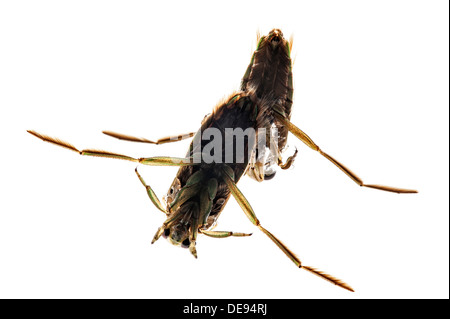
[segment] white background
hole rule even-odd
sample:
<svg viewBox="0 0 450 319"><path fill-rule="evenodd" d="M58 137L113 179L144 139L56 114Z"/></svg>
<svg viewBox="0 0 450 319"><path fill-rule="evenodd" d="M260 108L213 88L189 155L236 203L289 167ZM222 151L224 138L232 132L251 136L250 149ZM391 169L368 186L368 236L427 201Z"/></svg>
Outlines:
<svg viewBox="0 0 450 319"><path fill-rule="evenodd" d="M448 1L228 1L222 4L209 2L89 1L5 1L0 4L1 203L0 210L0 298L448 298L449 245L448 68ZM276 26L288 37L294 34L294 104L292 121L306 132L324 150L355 171L365 182L419 189L419 195L401 195L360 188L331 163L291 136L287 156L297 147L300 151L293 170L279 171L274 180L259 184L245 177L238 183L264 225L288 245L307 264L347 281L357 292L351 293L295 267L271 241L250 223L232 198L219 219L219 229L254 233L248 238L213 239L202 236L197 241L198 257L197 261L186 251L172 246L163 239L150 246L151 239L165 216L153 207L133 171L135 163L84 157L41 141L25 132L30 129L60 138L81 148L98 148L135 156L184 156L189 141L160 146L122 142L101 134L101 130L113 130L151 139L196 130L202 119L220 99L237 89L255 47L257 29L265 35ZM162 198L176 174L176 168L139 167L141 174Z"/></svg>

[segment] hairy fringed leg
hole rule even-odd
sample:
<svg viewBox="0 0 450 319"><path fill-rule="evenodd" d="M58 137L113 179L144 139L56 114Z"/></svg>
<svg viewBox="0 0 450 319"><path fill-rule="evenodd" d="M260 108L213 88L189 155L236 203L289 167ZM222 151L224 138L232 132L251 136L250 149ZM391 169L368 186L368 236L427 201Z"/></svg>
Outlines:
<svg viewBox="0 0 450 319"><path fill-rule="evenodd" d="M125 155L104 151L88 149L84 150L79 150L71 144L58 139L41 134L31 130L28 130L27 132L44 141L53 144L73 151L80 154L80 155L110 158L125 160L145 165L156 166L186 166L197 165L188 158L166 157L157 157L139 158L135 158Z"/></svg>
<svg viewBox="0 0 450 319"><path fill-rule="evenodd" d="M340 169L356 183L360 186L370 188L391 192L400 193L417 193L417 190L399 188L381 185L370 184L366 184L354 173L349 169L332 157L321 150L319 146L313 142L311 138L299 128L293 124L282 115L274 111L276 118L286 126L292 134L293 134L304 143L312 149L318 152L330 161Z"/></svg>
<svg viewBox="0 0 450 319"><path fill-rule="evenodd" d="M350 286L341 280L308 266L303 266L299 258L284 244L276 237L270 232L260 224L260 222L256 216L250 204L239 189L234 181L233 175L228 172L230 171L224 168L224 179L233 196L243 210L246 215L252 223L256 226L278 246L285 254L296 266L300 268L308 271L338 286L351 291L355 291Z"/></svg>
<svg viewBox="0 0 450 319"><path fill-rule="evenodd" d="M161 138L155 141L146 139L145 138L130 136L132 135L127 135L110 131L103 131L104 134L121 140L128 141L144 143L159 145L163 144L176 142L187 139L194 136L196 134L192 132L190 133L189 133L170 136Z"/></svg>

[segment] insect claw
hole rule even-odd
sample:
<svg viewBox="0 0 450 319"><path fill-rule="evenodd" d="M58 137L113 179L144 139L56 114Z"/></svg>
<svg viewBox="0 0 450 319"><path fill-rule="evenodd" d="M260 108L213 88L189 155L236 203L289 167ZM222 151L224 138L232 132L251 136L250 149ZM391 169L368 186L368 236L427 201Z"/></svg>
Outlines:
<svg viewBox="0 0 450 319"><path fill-rule="evenodd" d="M164 227L161 226L157 231L151 243L152 244L158 240L164 231Z"/></svg>
<svg viewBox="0 0 450 319"><path fill-rule="evenodd" d="M196 259L197 259L197 253L195 245L195 243L193 243L189 248L189 250Z"/></svg>

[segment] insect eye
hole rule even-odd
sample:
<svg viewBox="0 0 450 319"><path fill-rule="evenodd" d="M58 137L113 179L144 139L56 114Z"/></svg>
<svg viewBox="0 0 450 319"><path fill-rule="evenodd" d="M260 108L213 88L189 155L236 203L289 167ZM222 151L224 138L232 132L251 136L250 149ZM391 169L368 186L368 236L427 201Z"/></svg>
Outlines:
<svg viewBox="0 0 450 319"><path fill-rule="evenodd" d="M174 189L175 188L171 187L169 193L170 191L170 195L172 195L174 193Z"/></svg>
<svg viewBox="0 0 450 319"><path fill-rule="evenodd" d="M184 248L188 248L190 244L190 242L188 238L186 239L181 243L181 247Z"/></svg>
<svg viewBox="0 0 450 319"><path fill-rule="evenodd" d="M164 232L162 236L165 238L167 238L170 234L170 229L168 228L164 230Z"/></svg>
<svg viewBox="0 0 450 319"><path fill-rule="evenodd" d="M274 171L272 172L271 172L267 174L265 172L264 176L264 180L270 180L275 176L276 172Z"/></svg>

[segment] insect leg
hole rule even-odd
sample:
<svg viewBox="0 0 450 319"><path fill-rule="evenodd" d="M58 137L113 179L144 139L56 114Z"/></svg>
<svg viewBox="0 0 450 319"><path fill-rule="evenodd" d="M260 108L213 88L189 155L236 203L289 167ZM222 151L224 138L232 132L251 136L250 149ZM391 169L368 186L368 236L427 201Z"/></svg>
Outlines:
<svg viewBox="0 0 450 319"><path fill-rule="evenodd" d="M278 161L278 166L280 166L280 168L284 170L290 168L294 161L297 155L298 151L297 149L296 149L293 155L289 157L288 158L284 164L282 162L280 158Z"/></svg>
<svg viewBox="0 0 450 319"><path fill-rule="evenodd" d="M386 191L398 193L417 193L416 190L393 187L381 185L370 184L366 184L354 173L349 169L329 155L322 151L318 145L314 143L310 137L300 129L293 124L288 120L278 113L274 113L277 117L278 120L288 127L290 132L292 133L303 142L312 149L318 152L330 161L340 169L356 183L361 186Z"/></svg>
<svg viewBox="0 0 450 319"><path fill-rule="evenodd" d="M138 177L142 184L146 189L148 195L153 204L161 211L167 215L168 214L162 205L155 193L150 186L146 184L144 180L141 176L136 167L135 171Z"/></svg>
<svg viewBox="0 0 450 319"><path fill-rule="evenodd" d="M213 231L199 230L199 232L210 237L217 238L224 238L233 236L234 237L242 237L251 236L252 234L243 233L227 231Z"/></svg>
<svg viewBox="0 0 450 319"><path fill-rule="evenodd" d="M265 177L265 170L264 163L261 162L256 159L256 154L254 150L249 161L249 163L246 169L245 174L246 174L253 179L259 182L260 182L264 181Z"/></svg>
<svg viewBox="0 0 450 319"><path fill-rule="evenodd" d="M110 131L103 131L104 134L121 140L136 142L155 144L157 145L162 144L175 142L183 140L194 136L196 134L192 132L190 133L182 134L171 136L161 138L155 141L149 140L144 138L136 137Z"/></svg>
<svg viewBox="0 0 450 319"><path fill-rule="evenodd" d="M256 226L277 245L294 264L298 267L306 270L334 284L350 291L354 291L350 286L341 280L308 266L303 266L299 258L285 245L276 237L261 225L249 203L244 196L237 187L235 183L232 178L228 174L224 174L225 181L233 196L236 200L252 223Z"/></svg>
<svg viewBox="0 0 450 319"><path fill-rule="evenodd" d="M146 165L159 166L184 166L197 165L187 158L163 157L136 158L116 153L104 151L87 149L85 150L79 150L69 143L63 141L56 138L51 137L38 133L34 131L28 130L27 132L42 140L73 151L78 153L82 155L120 159L134 162L139 163Z"/></svg>
<svg viewBox="0 0 450 319"><path fill-rule="evenodd" d="M284 164L283 162L280 150L278 146L278 142L276 141L272 135L270 135L270 149L273 155L275 152L277 159L277 164L281 169L285 170L291 167L298 153L298 150L296 149L293 155L289 157L288 158Z"/></svg>

